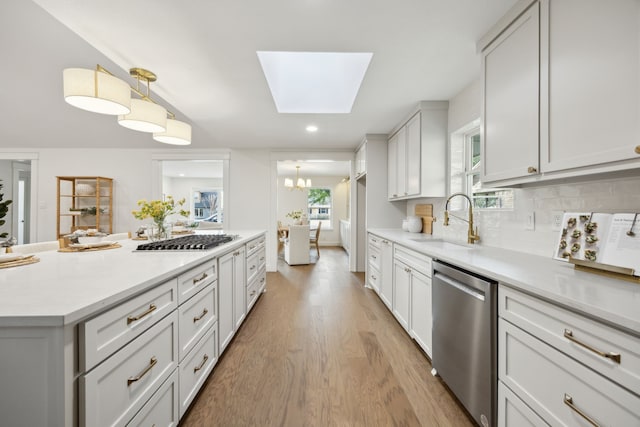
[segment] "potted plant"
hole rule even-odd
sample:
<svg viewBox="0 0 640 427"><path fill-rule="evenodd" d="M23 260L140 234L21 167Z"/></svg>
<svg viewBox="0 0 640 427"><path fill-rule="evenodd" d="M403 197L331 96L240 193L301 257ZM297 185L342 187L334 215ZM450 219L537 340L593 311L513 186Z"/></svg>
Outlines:
<svg viewBox="0 0 640 427"><path fill-rule="evenodd" d="M144 199L138 201L137 204L141 210L134 210L132 213L136 219L144 219L149 218L153 219L154 225L153 231L149 234L149 238L153 240L161 240L169 237L168 226L166 220L168 216L176 213L187 218L191 212L181 209L186 200L185 198L175 201L172 196L167 196L165 200L153 200L148 202Z"/></svg>
<svg viewBox="0 0 640 427"><path fill-rule="evenodd" d="M12 200L9 200L3 201L4 194L0 191L0 227L4 225L6 221L3 219L6 215L8 212L8 207L12 202ZM5 238L8 236L8 232L2 232L4 233L0 233L0 238ZM3 187L3 185L1 182L3 180L0 180L0 189L1 191Z"/></svg>
<svg viewBox="0 0 640 427"><path fill-rule="evenodd" d="M300 210L295 210L286 214L286 217L289 217L293 219L295 225L299 225L301 223L302 211Z"/></svg>

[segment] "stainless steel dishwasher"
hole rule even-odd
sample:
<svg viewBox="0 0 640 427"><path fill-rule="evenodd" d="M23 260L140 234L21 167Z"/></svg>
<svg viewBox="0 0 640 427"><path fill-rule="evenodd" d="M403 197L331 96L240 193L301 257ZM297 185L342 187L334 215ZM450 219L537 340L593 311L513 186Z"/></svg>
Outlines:
<svg viewBox="0 0 640 427"><path fill-rule="evenodd" d="M497 322L496 303L497 282L439 261L433 261L433 341L432 364L434 369L433 374L439 375L479 425L486 427L494 427L496 423L497 401Z"/></svg>

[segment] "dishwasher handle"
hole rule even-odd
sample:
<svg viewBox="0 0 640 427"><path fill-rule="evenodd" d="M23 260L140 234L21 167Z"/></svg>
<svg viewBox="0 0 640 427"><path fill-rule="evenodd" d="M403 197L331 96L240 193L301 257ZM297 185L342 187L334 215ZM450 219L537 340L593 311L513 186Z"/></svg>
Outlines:
<svg viewBox="0 0 640 427"><path fill-rule="evenodd" d="M452 278L441 273L436 271L433 276L438 280L459 290L481 301L485 301L485 293L480 291L461 282Z"/></svg>

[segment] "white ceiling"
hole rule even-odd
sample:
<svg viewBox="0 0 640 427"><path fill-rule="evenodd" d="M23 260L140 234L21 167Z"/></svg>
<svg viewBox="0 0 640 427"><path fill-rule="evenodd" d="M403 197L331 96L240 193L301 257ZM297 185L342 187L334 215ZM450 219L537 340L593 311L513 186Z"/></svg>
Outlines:
<svg viewBox="0 0 640 427"><path fill-rule="evenodd" d="M177 118L189 121L203 130L198 147L283 148L306 150L354 149L366 133L387 133L421 100L449 100L480 74L480 58L476 51L476 42L517 0L316 0L253 0L231 1L209 0L174 1L142 0L113 0L100 2L73 0L33 0L122 68L141 67L155 71L159 80L152 85L152 92L180 110ZM256 51L373 52L373 57L350 114L278 114L260 66ZM96 65L79 56L74 66L91 68ZM319 131L311 135L304 130L308 124L318 125Z"/></svg>

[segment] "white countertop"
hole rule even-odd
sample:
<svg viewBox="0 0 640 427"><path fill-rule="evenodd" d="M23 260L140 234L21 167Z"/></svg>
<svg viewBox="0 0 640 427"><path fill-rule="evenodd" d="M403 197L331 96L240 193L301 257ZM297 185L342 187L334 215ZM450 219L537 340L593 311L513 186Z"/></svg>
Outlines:
<svg viewBox="0 0 640 427"><path fill-rule="evenodd" d="M0 326L58 326L76 323L103 309L130 297L152 286L174 277L191 268L234 249L263 234L265 230L225 230L225 234L240 235L238 239L207 251L134 252L135 247L146 241L120 240L121 248L97 251L65 253L49 251L36 254L41 262L0 270ZM198 234L212 234L216 232L203 232Z"/></svg>
<svg viewBox="0 0 640 427"><path fill-rule="evenodd" d="M463 243L456 245L438 243L438 239L434 239L429 235L405 232L399 229L370 229L369 232L417 251L436 259L451 263L465 269L496 280L501 283L561 305L623 329L640 337L640 284L575 270L573 265L549 258L503 249ZM428 243L429 239L436 242Z"/></svg>

